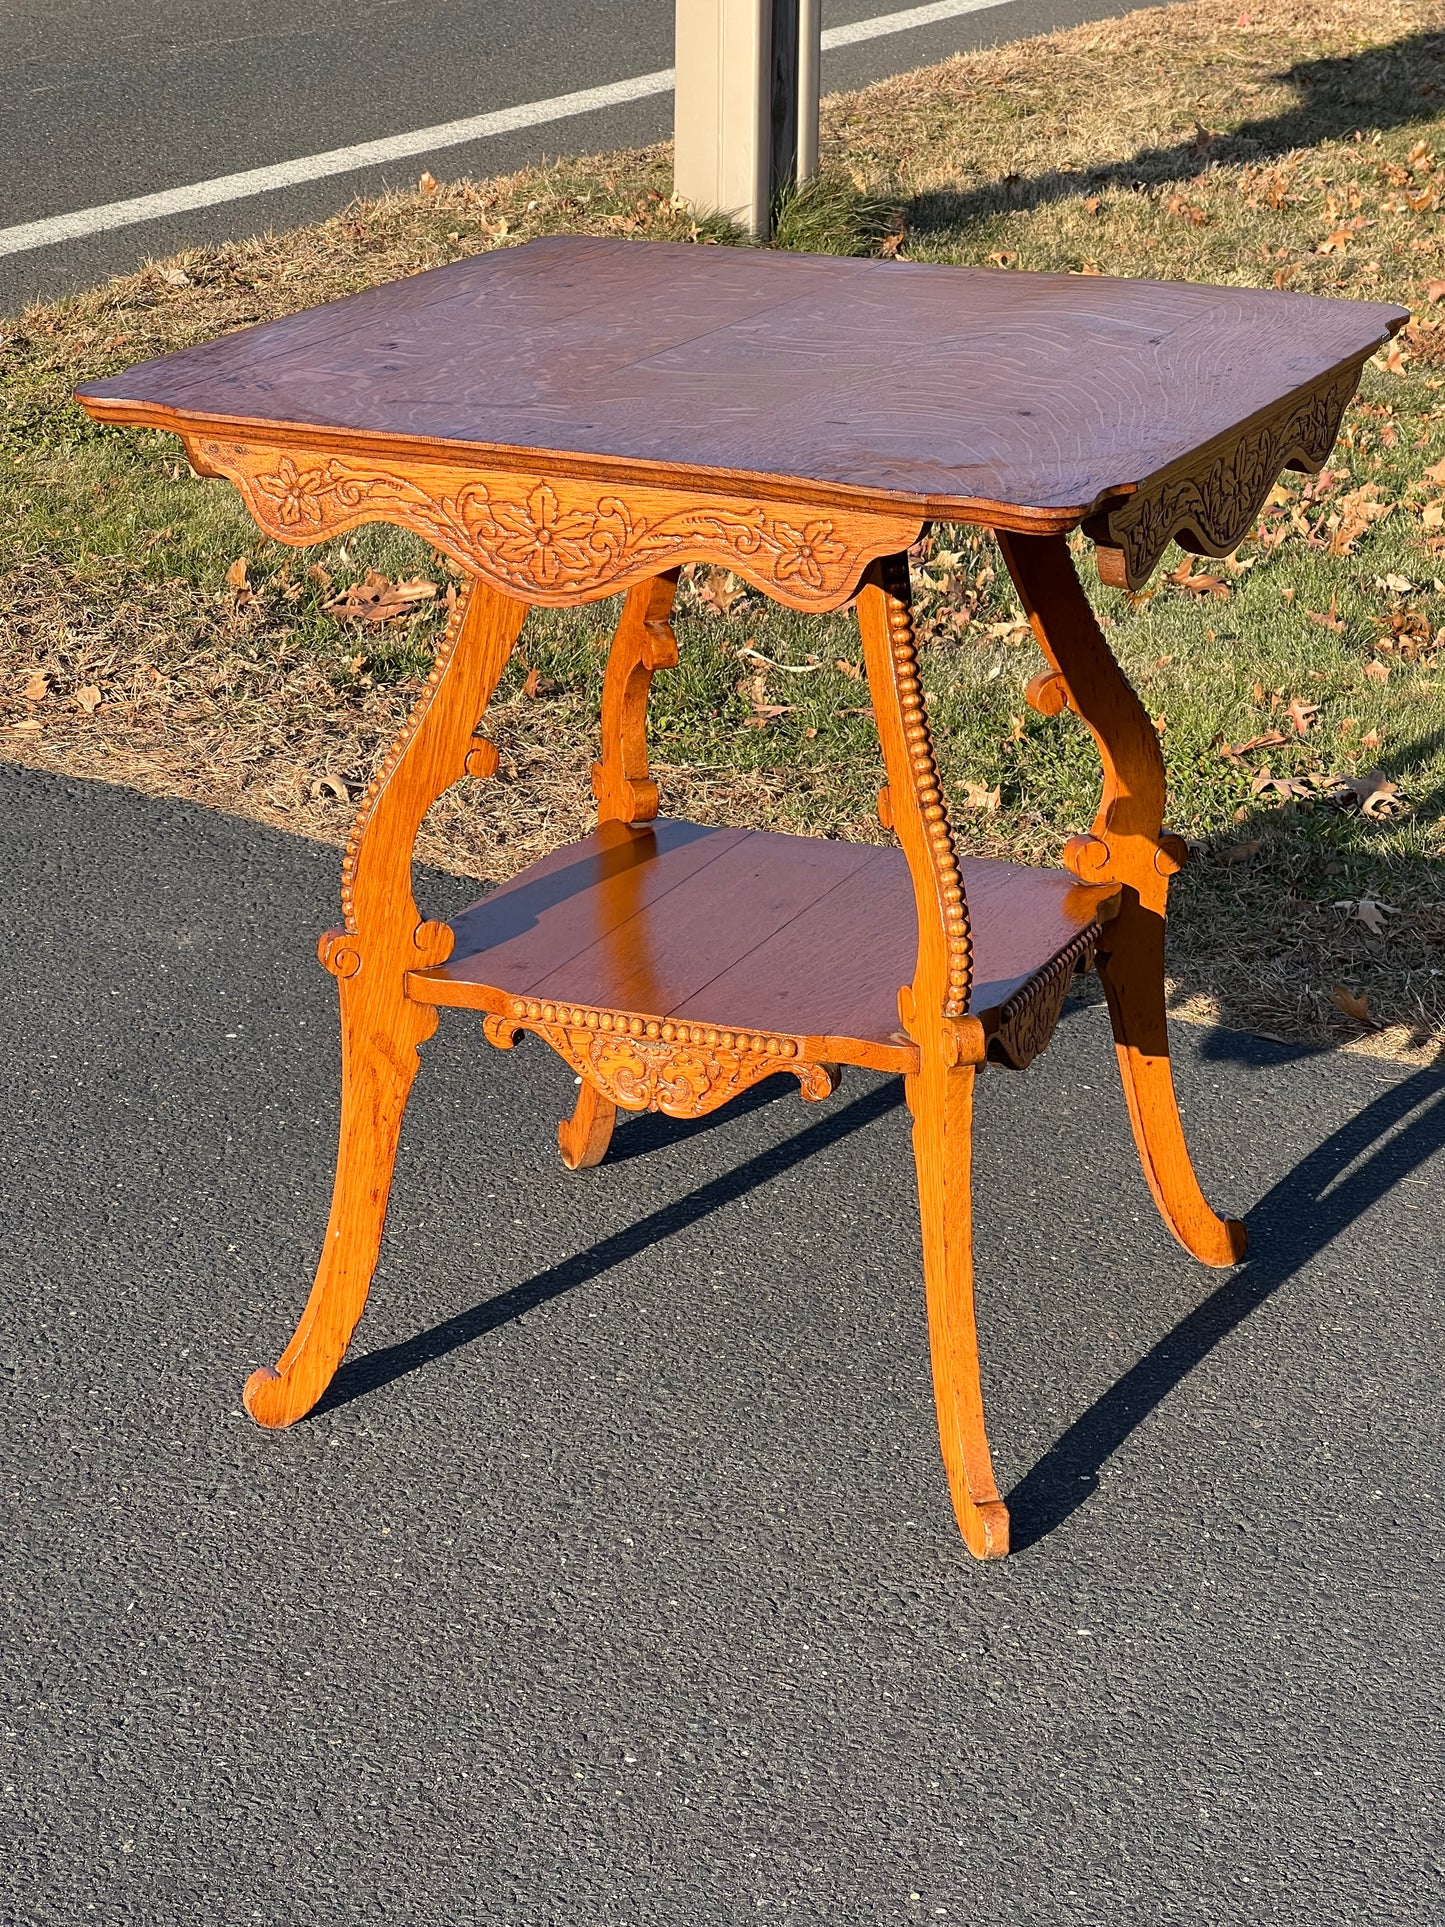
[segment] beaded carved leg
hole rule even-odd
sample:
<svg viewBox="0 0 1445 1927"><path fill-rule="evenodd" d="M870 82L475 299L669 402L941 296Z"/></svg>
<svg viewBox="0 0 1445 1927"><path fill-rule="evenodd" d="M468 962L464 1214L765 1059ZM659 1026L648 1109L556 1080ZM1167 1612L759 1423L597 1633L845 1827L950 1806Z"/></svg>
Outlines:
<svg viewBox="0 0 1445 1927"><path fill-rule="evenodd" d="M907 1081L920 1200L923 1258L934 1385L942 1452L958 1523L969 1550L981 1558L1002 1557L1008 1550L1008 1514L998 1492L985 1430L973 1296L970 1177L974 1068L983 1058L982 1026L967 1014L972 965L968 910L943 800L917 670L906 557L892 556L870 567L858 600L859 623L889 784L889 813L909 865L916 896L919 944L913 982L899 991L900 1017L920 1052L920 1068Z"/></svg>
<svg viewBox="0 0 1445 1927"><path fill-rule="evenodd" d="M449 925L422 921L412 894L410 852L425 811L469 766L485 770L496 760L472 735L521 628L526 606L475 584L453 614L424 692L361 807L342 870L345 928L322 937L320 958L339 980L342 1040L342 1100L340 1140L330 1219L314 1285L297 1329L275 1368L254 1372L244 1391L246 1409L263 1426L284 1427L303 1415L322 1395L346 1350L363 1309L379 1248L403 1111L418 1066L417 1047L436 1027L437 1011L406 997L405 972L445 961L453 941Z"/></svg>
<svg viewBox="0 0 1445 1927"><path fill-rule="evenodd" d="M1053 676L1037 679L1031 700L1051 714L1066 705L1077 712L1095 737L1104 766L1104 791L1091 834L1074 838L1064 852L1065 863L1085 882L1117 881L1124 886L1120 911L1108 926L1096 961L1107 997L1125 1095L1144 1172L1164 1221L1181 1244L1207 1265L1226 1266L1242 1257L1247 1239L1243 1224L1217 1216L1204 1199L1185 1144L1171 1072L1165 1007L1164 928L1169 881L1185 854L1180 839L1163 834L1164 770L1157 736L1142 705L1108 649L1080 584L1063 536L1033 537L999 531L1001 550Z"/></svg>

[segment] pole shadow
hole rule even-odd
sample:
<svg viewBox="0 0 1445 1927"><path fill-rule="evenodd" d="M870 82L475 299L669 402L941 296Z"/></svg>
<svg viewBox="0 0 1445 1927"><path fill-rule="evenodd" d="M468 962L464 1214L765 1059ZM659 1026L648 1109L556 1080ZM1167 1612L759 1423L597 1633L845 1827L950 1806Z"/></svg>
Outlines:
<svg viewBox="0 0 1445 1927"><path fill-rule="evenodd" d="M1019 1552L1045 1538L1091 1498L1105 1464L1144 1420L1243 1322L1403 1177L1445 1146L1445 1079L1435 1070L1420 1070L1382 1094L1336 1131L1265 1195L1247 1217L1251 1240L1249 1256L1216 1290L1161 1339L1071 1425L1008 1495L1013 1549Z"/></svg>
<svg viewBox="0 0 1445 1927"><path fill-rule="evenodd" d="M933 188L919 194L904 208L908 231L921 236L966 227L1021 208L1036 208L1091 193L1120 192L1193 180L1209 166L1272 162L1327 141L1348 139L1359 132L1386 131L1432 120L1445 89L1445 34L1427 30L1384 46L1300 61L1272 77L1296 90L1296 102L1281 112L1244 122L1228 133L1205 130L1171 145L1142 148L1126 158L1102 159L1091 165L1046 170L1027 178L1011 176L964 189Z"/></svg>

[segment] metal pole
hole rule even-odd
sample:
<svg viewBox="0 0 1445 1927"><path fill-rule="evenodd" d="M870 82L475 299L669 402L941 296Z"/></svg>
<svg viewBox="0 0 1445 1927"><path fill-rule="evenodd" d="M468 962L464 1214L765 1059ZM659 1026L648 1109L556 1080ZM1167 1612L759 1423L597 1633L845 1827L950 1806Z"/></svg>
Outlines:
<svg viewBox="0 0 1445 1927"><path fill-rule="evenodd" d="M821 31L821 0L799 0L797 112L797 150L795 178L800 185L813 178L818 170Z"/></svg>

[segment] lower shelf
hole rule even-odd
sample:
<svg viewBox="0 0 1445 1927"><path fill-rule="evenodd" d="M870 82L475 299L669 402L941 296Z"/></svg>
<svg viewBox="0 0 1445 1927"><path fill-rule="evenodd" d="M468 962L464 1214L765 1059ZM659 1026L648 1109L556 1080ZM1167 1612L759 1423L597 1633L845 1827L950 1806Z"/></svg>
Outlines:
<svg viewBox="0 0 1445 1927"><path fill-rule="evenodd" d="M913 975L917 937L913 890L905 859L896 849L661 819L642 828L612 823L530 866L454 919L455 951L447 964L408 973L408 993L419 1002L597 1026L596 1013L621 1013L632 1022L632 1033L716 1044L723 1036L767 1050L773 1038L794 1044L784 1056L907 1072L916 1065L916 1049L899 1027L897 994ZM965 858L961 865L973 931L975 974L970 1010L993 1036L1041 978L1065 980L1117 903L1117 886L1082 886L1067 872Z"/></svg>

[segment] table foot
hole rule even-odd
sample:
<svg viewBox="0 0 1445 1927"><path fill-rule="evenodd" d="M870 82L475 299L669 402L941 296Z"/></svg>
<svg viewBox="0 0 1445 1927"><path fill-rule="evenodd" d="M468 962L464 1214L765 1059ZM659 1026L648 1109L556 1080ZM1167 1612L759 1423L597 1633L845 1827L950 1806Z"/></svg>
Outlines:
<svg viewBox="0 0 1445 1927"><path fill-rule="evenodd" d="M1108 952L1099 956L1097 966L1108 1003L1123 1086L1142 1169L1163 1220L1177 1241L1203 1263L1223 1269L1241 1260L1247 1247L1247 1230L1240 1221L1218 1217L1204 1197L1187 1150L1172 1077L1164 988L1164 919L1135 902L1127 904L1107 930Z"/></svg>
<svg viewBox="0 0 1445 1927"><path fill-rule="evenodd" d="M570 1117L558 1123L558 1141L563 1162L571 1171L594 1167L602 1161L610 1145L617 1114L617 1106L605 1098L584 1078L580 1083L576 1105Z"/></svg>
<svg viewBox="0 0 1445 1927"><path fill-rule="evenodd" d="M942 1452L957 1522L969 1551L980 1560L1002 1558L1009 1550L1009 1514L997 1488L984 1422L973 1289L971 1202L971 1143L974 1073L972 1066L948 1067L935 1061L909 1081L921 1214L924 1270L936 1406Z"/></svg>
<svg viewBox="0 0 1445 1927"><path fill-rule="evenodd" d="M400 997L367 996L366 973L341 984L343 1053L342 1108L338 1158L326 1240L310 1295L298 1325L276 1368L261 1368L249 1377L242 1397L252 1419L269 1428L284 1428L303 1416L321 1397L344 1356L365 1305L380 1246L403 1113L419 1065L416 1046L435 1023L435 1014Z"/></svg>

